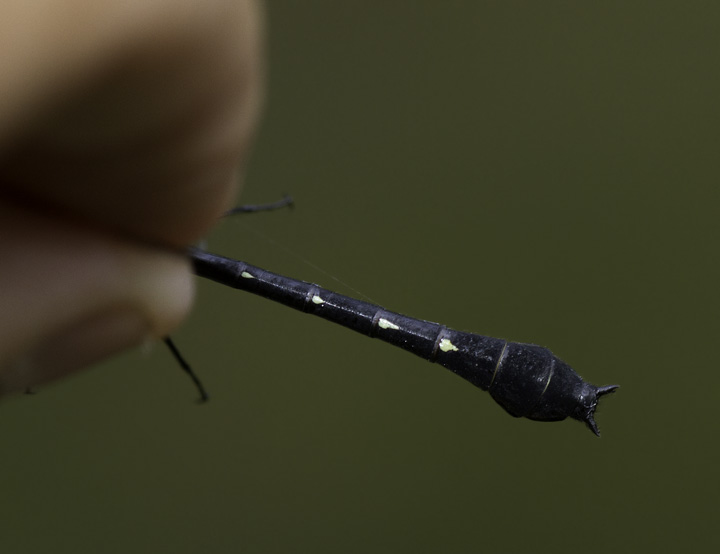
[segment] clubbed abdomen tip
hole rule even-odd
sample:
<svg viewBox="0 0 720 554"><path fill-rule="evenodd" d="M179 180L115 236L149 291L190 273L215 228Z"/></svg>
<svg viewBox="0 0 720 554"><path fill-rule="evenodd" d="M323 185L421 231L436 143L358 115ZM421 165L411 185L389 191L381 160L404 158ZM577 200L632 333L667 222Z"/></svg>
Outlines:
<svg viewBox="0 0 720 554"><path fill-rule="evenodd" d="M609 386L594 387L594 394L590 395L589 396L585 411L579 419L585 422L590 429L596 436L600 437L600 433L597 425L594 419L594 414L600 397L612 393L619 388L619 385L607 385Z"/></svg>

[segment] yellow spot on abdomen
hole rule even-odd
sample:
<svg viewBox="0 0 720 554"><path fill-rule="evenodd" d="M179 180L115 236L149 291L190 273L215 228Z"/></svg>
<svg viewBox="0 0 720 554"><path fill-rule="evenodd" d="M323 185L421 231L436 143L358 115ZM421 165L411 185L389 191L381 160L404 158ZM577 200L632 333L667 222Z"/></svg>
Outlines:
<svg viewBox="0 0 720 554"><path fill-rule="evenodd" d="M322 304L326 302L319 296L317 295L314 295L311 300L312 300L313 303L318 304Z"/></svg>
<svg viewBox="0 0 720 554"><path fill-rule="evenodd" d="M458 351L458 348L448 339L442 339L439 344L439 348L444 352L453 351Z"/></svg>
<svg viewBox="0 0 720 554"><path fill-rule="evenodd" d="M254 279L254 276L248 272L247 271L243 271L240 275L244 278L250 279Z"/></svg>
<svg viewBox="0 0 720 554"><path fill-rule="evenodd" d="M387 329L398 330L399 326L396 325L390 321L386 319L382 318L380 318L378 322L378 326L383 329Z"/></svg>

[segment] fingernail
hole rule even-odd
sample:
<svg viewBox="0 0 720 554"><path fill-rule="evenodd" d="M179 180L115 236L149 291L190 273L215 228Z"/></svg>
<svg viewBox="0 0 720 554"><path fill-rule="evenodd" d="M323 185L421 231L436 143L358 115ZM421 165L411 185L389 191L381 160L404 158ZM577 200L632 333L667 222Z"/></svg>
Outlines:
<svg viewBox="0 0 720 554"><path fill-rule="evenodd" d="M94 316L70 326L57 334L43 340L31 350L19 356L0 369L0 395L21 392L41 384L57 379L84 367L102 360L143 341L149 333L149 323L138 313L129 309L121 309L112 312Z"/></svg>

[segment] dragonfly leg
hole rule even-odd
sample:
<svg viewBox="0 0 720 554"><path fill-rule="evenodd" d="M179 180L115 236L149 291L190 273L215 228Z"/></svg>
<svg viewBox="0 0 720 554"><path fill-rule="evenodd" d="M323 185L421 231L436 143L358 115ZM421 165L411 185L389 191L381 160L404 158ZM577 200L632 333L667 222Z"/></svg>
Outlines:
<svg viewBox="0 0 720 554"><path fill-rule="evenodd" d="M192 368L182 355L170 337L168 336L163 339L165 343L180 366L191 379L200 395L199 401L203 403L209 400L209 396L202 383ZM244 205L238 206L226 212L223 216L230 216L240 214L251 213L274 210L293 206L293 198L286 193L281 200L271 203L252 205Z"/></svg>
<svg viewBox="0 0 720 554"><path fill-rule="evenodd" d="M168 336L163 339L165 343L180 366L188 375L194 384L199 393L200 397L199 401L203 403L208 401L209 395L201 382L189 364L184 358L179 351L170 337Z"/></svg>
<svg viewBox="0 0 720 554"><path fill-rule="evenodd" d="M286 193L281 200L271 203L252 205L244 205L238 206L224 213L224 217L240 214L266 211L270 211L287 207L292 207L294 202L292 197Z"/></svg>

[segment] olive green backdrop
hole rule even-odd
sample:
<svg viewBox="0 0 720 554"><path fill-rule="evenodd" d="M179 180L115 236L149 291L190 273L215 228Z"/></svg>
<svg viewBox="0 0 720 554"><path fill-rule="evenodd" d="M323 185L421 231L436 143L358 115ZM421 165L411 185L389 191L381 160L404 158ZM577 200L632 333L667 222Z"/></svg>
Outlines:
<svg viewBox="0 0 720 554"><path fill-rule="evenodd" d="M0 405L0 548L3 553L223 553L648 552L709 551L718 547L718 394L720 387L718 208L720 125L720 6L711 2L543 1L326 1L272 2L268 15L269 86L266 112L243 197L246 202L272 201L287 191L296 197L295 210L222 221L209 240L209 249L351 294L352 290L302 260L308 260L386 307L458 328L548 346L594 384L620 383L618 394L603 400L598 416L602 440L577 422L539 423L510 418L489 396L443 369L385 345L249 295L202 282L195 311L175 338L214 396L210 405L196 406L191 386L162 347L128 354L33 396L10 399Z"/></svg>

